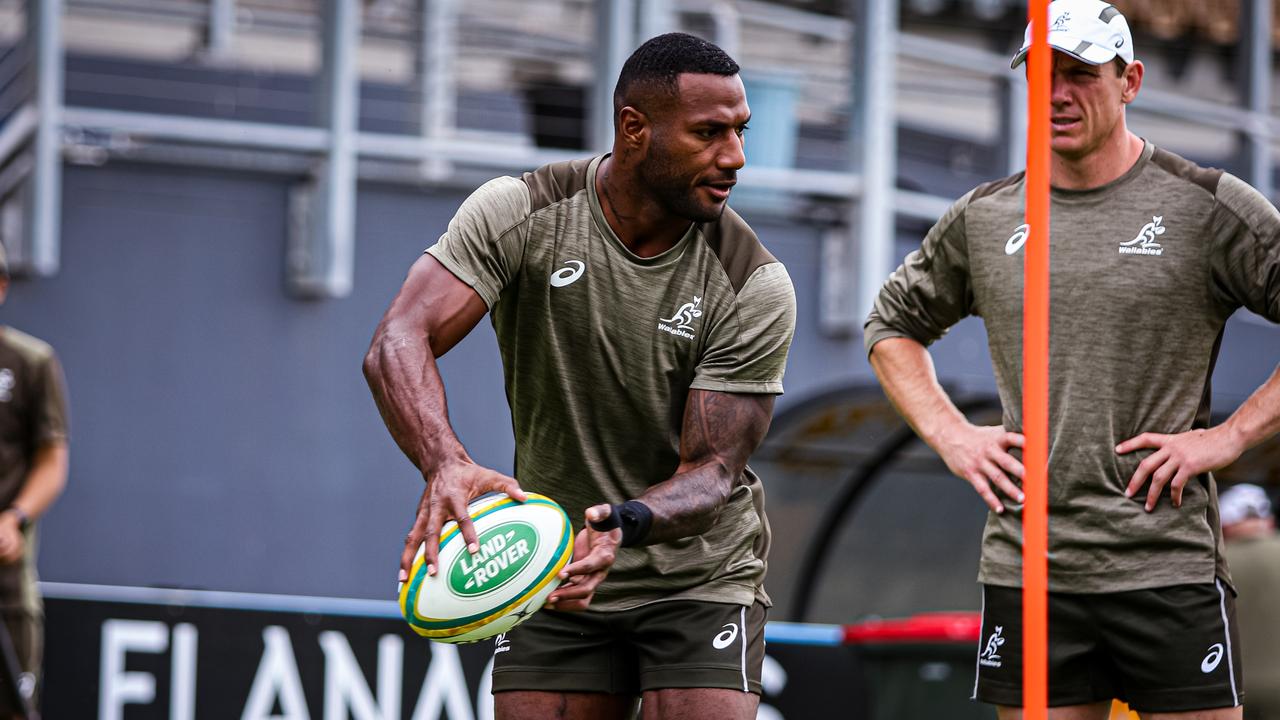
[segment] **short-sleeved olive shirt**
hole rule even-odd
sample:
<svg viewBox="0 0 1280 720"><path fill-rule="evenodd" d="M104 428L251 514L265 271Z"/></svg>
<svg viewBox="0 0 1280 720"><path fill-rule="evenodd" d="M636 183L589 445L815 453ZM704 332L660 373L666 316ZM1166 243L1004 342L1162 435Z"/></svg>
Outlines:
<svg viewBox="0 0 1280 720"><path fill-rule="evenodd" d="M1227 319L1241 306L1280 323L1280 212L1258 192L1231 174L1201 167L1148 143L1133 168L1104 187L1079 191L1055 189L1051 193L1049 537L1050 588L1062 592L1114 592L1230 578L1223 556L1214 480L1208 473L1187 484L1180 509L1171 506L1167 489L1153 513L1144 512L1146 488L1130 499L1123 492L1147 451L1118 455L1116 445L1143 432L1170 434L1208 427L1211 376ZM1022 356L1023 248L1029 233L1024 221L1024 176L1020 174L978 187L957 201L886 282L865 327L866 347L898 335L929 344L967 314L984 318L1006 430L1022 431ZM992 585L1021 585L1021 506L1006 500L1007 513L988 515L979 579Z"/></svg>
<svg viewBox="0 0 1280 720"><path fill-rule="evenodd" d="M635 498L652 485L669 479L677 469L683 415L689 390L781 394L784 367L794 327L795 301L789 276L741 218L729 208L717 222L694 224L673 248L655 257L641 258L630 252L608 227L594 189L597 159L548 165L520 178L501 177L484 184L463 204L444 235L427 251L478 293L490 309L499 344L516 440L516 477L524 489L544 493L561 503L579 528L587 507ZM744 472L715 525L704 534L658 545L623 549L590 606L597 610L621 610L660 600L691 599L749 604L756 598L768 602L762 588L769 534L760 479L749 469Z"/></svg>
<svg viewBox="0 0 1280 720"><path fill-rule="evenodd" d="M25 483L37 450L46 444L66 441L68 434L67 409L62 372L55 354L49 345L31 336L9 327L0 327L0 509L8 507L16 498ZM34 583L35 527L27 530L27 554L22 562L6 566L0 565L0 609L29 609L40 606Z"/></svg>

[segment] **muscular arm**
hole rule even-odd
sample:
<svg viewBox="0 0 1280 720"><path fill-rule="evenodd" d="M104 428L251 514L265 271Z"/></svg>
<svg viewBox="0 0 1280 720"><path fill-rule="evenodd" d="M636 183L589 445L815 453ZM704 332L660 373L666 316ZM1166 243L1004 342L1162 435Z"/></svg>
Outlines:
<svg viewBox="0 0 1280 720"><path fill-rule="evenodd" d="M449 423L444 387L435 361L470 332L487 310L478 294L441 265L434 257L426 254L413 265L404 284L376 330L362 367L382 418L399 447L421 472L427 483L419 503L415 521L405 540L399 579L406 580L418 547L425 543L428 573L435 575L440 529L450 519L457 520L466 543L473 549L478 547L475 531L466 509L470 500L489 491L502 491L520 501L526 499L514 479L475 464L466 452Z"/></svg>
<svg viewBox="0 0 1280 720"><path fill-rule="evenodd" d="M401 450L426 476L447 463L470 461L449 422L444 387L435 362L471 331L486 312L485 304L474 291L444 268L434 257L424 254L411 268L407 278L376 330L363 364L363 371L383 420Z"/></svg>
<svg viewBox="0 0 1280 720"><path fill-rule="evenodd" d="M870 362L888 398L911 427L944 461L953 473L969 482L992 510L1003 513L1003 504L992 489L993 485L1005 496L1022 503L1023 494L1008 476L1023 477L1024 467L1007 451L1011 447L1022 447L1023 437L999 427L978 427L971 424L954 404L939 383L928 351L920 342L909 338L895 337L882 340L872 347Z"/></svg>
<svg viewBox="0 0 1280 720"><path fill-rule="evenodd" d="M1172 504L1176 507L1181 505L1183 487L1195 476L1228 466L1247 450L1280 432L1280 366L1267 381L1254 392L1228 419L1218 426L1176 434L1144 433L1118 444L1116 452L1122 455L1145 447L1156 450L1139 464L1126 489L1126 496L1133 497L1150 478L1151 482L1144 505L1147 511L1153 511L1166 484L1170 487Z"/></svg>
<svg viewBox="0 0 1280 720"><path fill-rule="evenodd" d="M762 394L743 394L696 390L690 390L683 420L680 463L673 477L648 489L636 499L648 506L654 515L649 534L641 544L656 544L703 533L715 525L723 508L746 466L748 459L762 441L770 425L775 396Z"/></svg>

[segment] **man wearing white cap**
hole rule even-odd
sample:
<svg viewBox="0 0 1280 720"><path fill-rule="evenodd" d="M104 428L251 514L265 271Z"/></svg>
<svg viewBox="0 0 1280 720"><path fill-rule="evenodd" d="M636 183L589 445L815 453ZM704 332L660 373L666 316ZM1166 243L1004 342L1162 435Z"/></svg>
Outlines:
<svg viewBox="0 0 1280 720"><path fill-rule="evenodd" d="M1238 636L1233 619L1235 596L1223 552L1213 471L1280 430L1280 372L1275 373L1225 423L1209 427L1210 378L1227 318L1242 306L1280 323L1280 216L1266 198L1227 172L1202 168L1136 136L1126 128L1125 107L1140 91L1143 75L1124 16L1115 8L1098 0L1057 0L1050 5L1052 58L1051 161L1051 268L1049 505L1049 699L1051 720L1104 720L1112 698L1123 698L1146 719L1240 719L1243 696ZM955 474L967 480L991 508L982 546L983 629L976 665L975 698L998 705L1002 720L1022 717L1021 514L1023 248L1028 238L1046 230L1025 225L1025 177L1019 174L975 188L956 202L886 282L864 329L871 364L898 410ZM1003 410L1002 427L979 427L969 423L939 385L926 347L968 314L983 317ZM1012 62L1017 68L1027 56L1026 42Z"/></svg>
<svg viewBox="0 0 1280 720"><path fill-rule="evenodd" d="M1242 652L1245 662L1245 678L1249 691L1249 702L1245 710L1245 720L1272 720L1280 717L1280 537L1277 533L1270 498L1262 488L1252 484L1238 484L1223 492L1220 498L1222 529L1227 543L1226 554L1240 594L1238 608L1242 639Z"/></svg>

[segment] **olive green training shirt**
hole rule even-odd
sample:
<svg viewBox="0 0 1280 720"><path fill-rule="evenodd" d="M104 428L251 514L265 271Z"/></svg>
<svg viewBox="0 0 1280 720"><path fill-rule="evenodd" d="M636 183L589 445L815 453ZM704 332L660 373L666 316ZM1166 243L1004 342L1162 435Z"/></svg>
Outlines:
<svg viewBox="0 0 1280 720"><path fill-rule="evenodd" d="M443 237L427 251L477 292L490 309L500 349L516 444L515 475L523 489L546 494L563 505L578 530L590 505L622 502L671 477L677 469L682 422L689 389L778 395L795 321L795 300L789 276L741 218L729 208L717 222L694 224L672 249L649 259L632 254L607 226L594 188L598 159L548 165L521 178L501 177L484 184L462 205ZM749 468L737 482L715 525L704 534L654 546L620 549L615 564L590 605L595 610L621 610L660 600L705 600L748 605L757 599L768 602L762 587L769 536L761 481Z"/></svg>
<svg viewBox="0 0 1280 720"><path fill-rule="evenodd" d="M1146 486L1132 500L1122 495L1137 466L1151 451L1116 454L1115 445L1143 432L1176 433L1209 426L1210 379L1227 318L1240 306L1280 322L1280 215L1264 197L1239 179L1222 171L1205 169L1148 143L1134 167L1104 187L1083 191L1051 191L1049 539L1050 589L1062 592L1115 592L1229 578L1223 555L1214 481L1207 473L1186 484L1181 508L1172 507L1167 487L1153 513L1144 511ZM968 314L984 318L1006 430L1022 432L1022 339L1024 216L1024 176L1020 174L978 187L956 202L886 282L864 329L867 349L889 337L910 337L928 345ZM990 513L984 534L979 579L986 584L1021 586L1021 506L1005 499L1005 514Z"/></svg>

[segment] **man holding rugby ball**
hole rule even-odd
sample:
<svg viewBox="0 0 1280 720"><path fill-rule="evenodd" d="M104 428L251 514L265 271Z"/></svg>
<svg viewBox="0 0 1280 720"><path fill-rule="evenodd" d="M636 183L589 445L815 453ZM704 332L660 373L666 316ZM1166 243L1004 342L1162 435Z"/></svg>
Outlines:
<svg viewBox="0 0 1280 720"><path fill-rule="evenodd" d="M470 547L477 541L465 509L469 500L491 490L524 499L522 488L551 496L582 524L564 583L549 597L548 608L507 634L492 674L498 718L625 718L641 696L645 718L754 718L758 701L767 597L762 586L769 535L760 480L745 464L767 432L794 328L795 300L789 276L726 201L745 161L744 134L750 114L737 64L718 47L689 35L671 32L646 42L626 61L614 92L614 151L604 156L544 166L519 178L501 177L482 185L460 208L443 236L416 262L375 334L363 368L393 438L423 473L426 485L402 558L401 581L422 542L433 574L440 527L456 519ZM444 391L435 361L469 332L487 311L493 315L515 434L517 480L472 462L448 423Z"/></svg>

